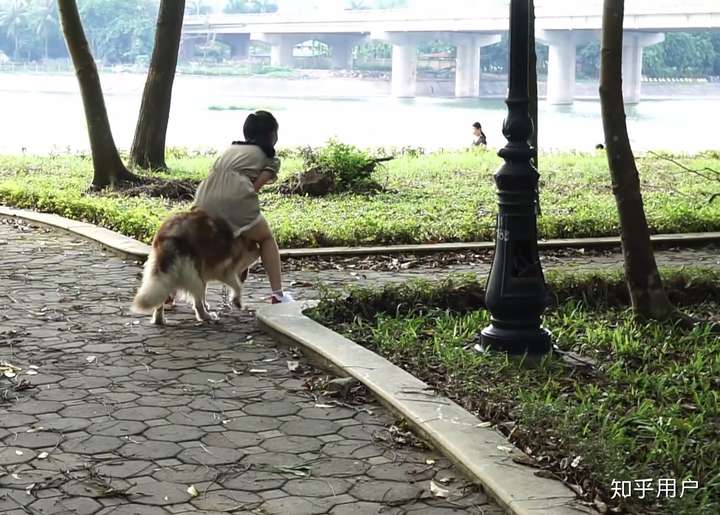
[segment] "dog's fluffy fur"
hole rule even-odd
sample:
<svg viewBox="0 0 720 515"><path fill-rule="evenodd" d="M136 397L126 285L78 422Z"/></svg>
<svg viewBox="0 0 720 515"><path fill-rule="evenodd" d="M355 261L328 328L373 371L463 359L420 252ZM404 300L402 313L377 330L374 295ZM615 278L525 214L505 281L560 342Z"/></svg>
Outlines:
<svg viewBox="0 0 720 515"><path fill-rule="evenodd" d="M192 297L196 316L199 321L217 320L217 315L208 311L205 296L207 282L218 281L229 286L233 291L232 301L236 307L241 308L242 283L247 274L247 270L259 257L258 245L242 237L233 237L231 228L225 221L211 217L203 210L195 208L191 211L173 215L163 223L153 239L151 252L145 265L141 286L134 299L131 309L134 313L153 314L153 324L164 324L164 302L175 291L182 291Z"/></svg>

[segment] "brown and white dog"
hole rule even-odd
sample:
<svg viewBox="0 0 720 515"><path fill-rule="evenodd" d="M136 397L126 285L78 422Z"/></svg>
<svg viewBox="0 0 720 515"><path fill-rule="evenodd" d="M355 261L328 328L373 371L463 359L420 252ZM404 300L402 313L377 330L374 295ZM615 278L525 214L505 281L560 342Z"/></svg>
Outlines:
<svg viewBox="0 0 720 515"><path fill-rule="evenodd" d="M217 320L217 314L209 312L205 297L207 282L218 281L229 286L233 291L232 303L237 307L241 308L242 284L247 274L247 270L259 257L258 245L242 237L234 237L231 228L224 220L211 217L204 211L195 207L191 211L173 215L162 224L152 241L152 249L145 265L141 286L134 299L131 310L136 313L148 314L153 313L152 322L161 326L165 323L164 310L165 301L174 291L183 291L193 298L194 310L198 321Z"/></svg>

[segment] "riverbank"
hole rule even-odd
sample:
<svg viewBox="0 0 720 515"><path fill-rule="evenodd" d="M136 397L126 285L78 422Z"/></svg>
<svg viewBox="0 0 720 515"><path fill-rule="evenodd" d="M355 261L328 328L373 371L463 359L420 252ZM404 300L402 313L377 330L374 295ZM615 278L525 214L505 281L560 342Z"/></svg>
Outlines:
<svg viewBox="0 0 720 515"><path fill-rule="evenodd" d="M269 188L261 196L264 211L283 248L489 241L494 237L496 202L493 175L502 162L492 151L475 150L399 156L378 170L374 178L386 187L386 192L373 195L346 194L317 198L281 195L274 186ZM188 202L172 202L162 198L128 197L118 193L85 194L92 175L92 163L87 156L58 155L54 156L0 156L0 202L12 206L39 210L94 223L148 243L167 214L189 208ZM541 200L543 213L538 222L540 238L562 238L612 236L618 235L617 215L604 154L563 153L541 155ZM645 205L651 230L655 233L720 231L720 201L708 202L708 192L720 191L720 183L687 172L665 160L646 155L638 160L642 176ZM213 162L214 154L195 154L179 150L169 152L169 173L158 175L165 178L199 180L205 177ZM715 152L679 159L683 164L693 169L708 167L720 170L720 156ZM290 156L283 160L281 179L299 170L302 162Z"/></svg>

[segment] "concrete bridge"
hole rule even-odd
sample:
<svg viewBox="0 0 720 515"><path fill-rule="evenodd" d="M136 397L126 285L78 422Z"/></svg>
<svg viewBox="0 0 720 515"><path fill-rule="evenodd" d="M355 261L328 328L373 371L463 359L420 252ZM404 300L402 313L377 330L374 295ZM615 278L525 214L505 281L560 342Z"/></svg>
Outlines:
<svg viewBox="0 0 720 515"><path fill-rule="evenodd" d="M458 98L479 96L481 48L498 43L509 26L507 0L459 0L446 2L415 0L423 8L388 10L342 10L342 3L335 0L315 0L315 10L304 3L305 10L298 10L299 1L283 6L274 14L216 14L186 17L183 32L185 49L192 48L193 41L211 34L231 46L233 58L248 59L250 41L262 41L271 44L271 63L278 66L292 66L294 46L310 39L323 42L331 48L333 68L351 69L353 49L366 40L383 40L392 44L392 95L398 97L415 97L417 66L417 46L421 41L437 40L456 45L457 51L455 94ZM640 99L643 48L662 42L667 31L720 29L720 0L652 0L627 0L625 11L623 57L623 85L626 103L637 103ZM574 98L577 47L600 37L602 0L546 0L536 2L536 29L538 43L549 46L547 98L551 104L571 104Z"/></svg>

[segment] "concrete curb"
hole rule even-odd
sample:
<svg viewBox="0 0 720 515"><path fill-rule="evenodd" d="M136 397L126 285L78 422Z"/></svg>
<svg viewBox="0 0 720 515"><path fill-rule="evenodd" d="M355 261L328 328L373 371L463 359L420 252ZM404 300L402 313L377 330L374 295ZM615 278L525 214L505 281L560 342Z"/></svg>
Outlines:
<svg viewBox="0 0 720 515"><path fill-rule="evenodd" d="M490 428L482 427L481 421L449 399L429 394L432 390L423 382L380 356L304 316L302 304L281 304L259 308L257 318L262 328L280 340L301 345L323 366L340 375L354 377L367 386L380 401L412 425L415 430L478 483L509 513L516 515L570 515L598 513L578 502L575 493L562 482L536 476L533 468L515 463L511 457L523 453L511 445L503 435Z"/></svg>
<svg viewBox="0 0 720 515"><path fill-rule="evenodd" d="M150 250L150 246L118 233L89 223L76 221L62 217L58 215L11 208L0 205L0 216L19 218L47 226L67 231L71 233L94 241L122 257L142 261L146 259Z"/></svg>
<svg viewBox="0 0 720 515"><path fill-rule="evenodd" d="M95 241L110 250L125 257L142 261L146 259L151 246L115 232L89 223L76 221L52 214L12 208L0 205L0 216L15 217L68 231ZM485 251L494 249L494 242L469 242L467 243L451 243L357 247L336 247L289 249L283 249L279 252L283 258L384 255L395 254L424 254L469 251ZM653 235L651 239L656 246L690 246L711 243L720 243L720 232L668 234ZM540 249L577 248L611 248L620 246L620 237L598 237L593 238L541 240L538 244Z"/></svg>

